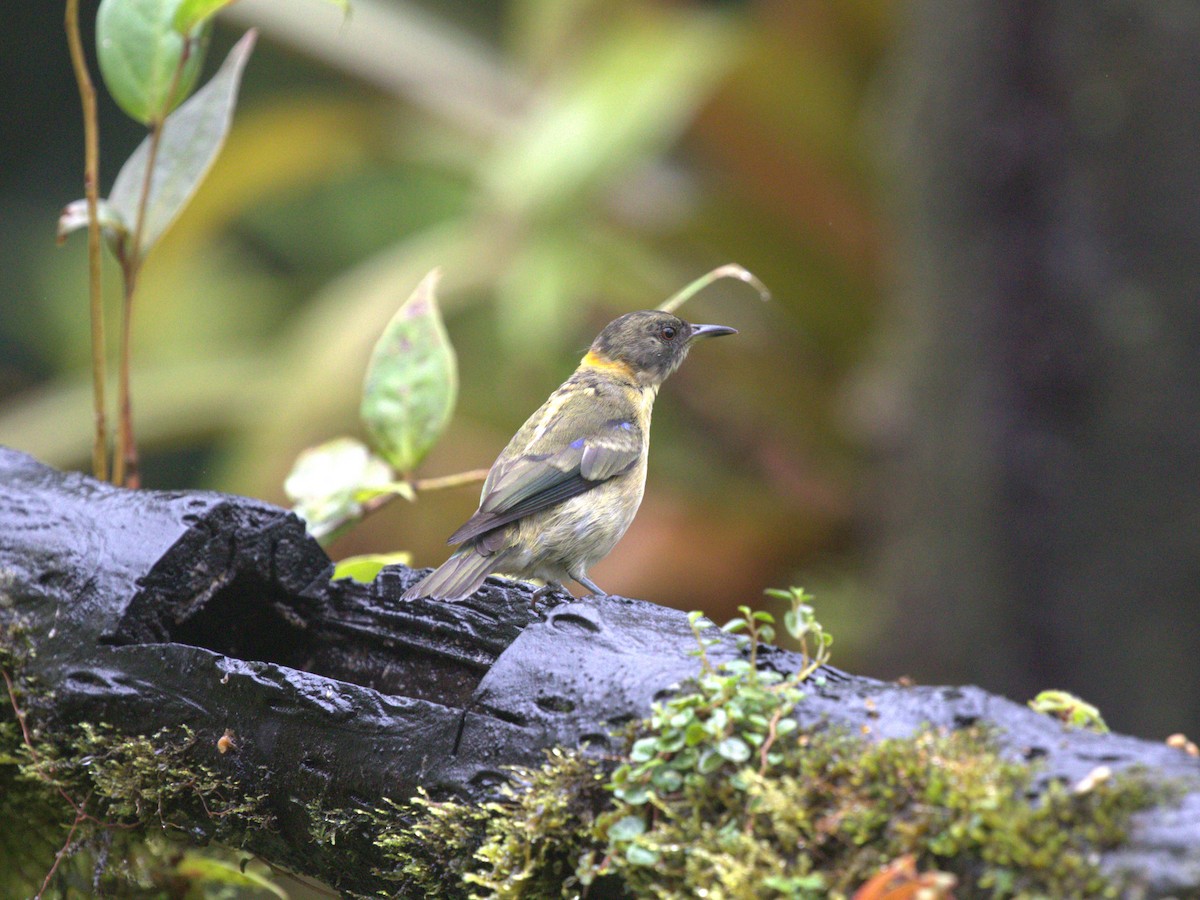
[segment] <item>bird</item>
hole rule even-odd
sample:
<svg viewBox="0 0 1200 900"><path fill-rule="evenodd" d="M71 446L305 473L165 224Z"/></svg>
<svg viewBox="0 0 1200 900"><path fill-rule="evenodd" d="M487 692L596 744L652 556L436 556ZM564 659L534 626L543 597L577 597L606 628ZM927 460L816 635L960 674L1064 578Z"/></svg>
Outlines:
<svg viewBox="0 0 1200 900"><path fill-rule="evenodd" d="M697 339L738 333L733 327L690 323L665 311L645 310L627 313L610 322L597 336L571 376L526 421L493 463L483 484L479 508L446 542L460 545L450 558L402 595L404 601L426 598L455 602L471 596L491 572L545 582L539 593L559 588L568 578L600 598L609 595L588 576L588 570L614 548L635 517L645 489L652 408L661 385L682 363Z"/></svg>

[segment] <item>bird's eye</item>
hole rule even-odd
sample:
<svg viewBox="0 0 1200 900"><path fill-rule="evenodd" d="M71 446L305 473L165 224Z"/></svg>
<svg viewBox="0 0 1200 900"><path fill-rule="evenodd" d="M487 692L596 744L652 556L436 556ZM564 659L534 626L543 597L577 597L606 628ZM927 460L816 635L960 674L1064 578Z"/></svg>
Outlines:
<svg viewBox="0 0 1200 900"><path fill-rule="evenodd" d="M661 328L659 334L663 340L670 341L676 337L677 331L674 326L667 325Z"/></svg>

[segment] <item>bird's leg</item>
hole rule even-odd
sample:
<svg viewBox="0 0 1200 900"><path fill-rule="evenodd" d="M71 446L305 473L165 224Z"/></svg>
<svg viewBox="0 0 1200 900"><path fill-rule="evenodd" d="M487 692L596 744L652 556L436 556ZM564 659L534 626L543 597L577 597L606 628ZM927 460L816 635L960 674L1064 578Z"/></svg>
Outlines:
<svg viewBox="0 0 1200 900"><path fill-rule="evenodd" d="M588 578L585 572L581 570L570 574L571 578L584 587L591 591L593 595L600 597L607 597L609 594Z"/></svg>

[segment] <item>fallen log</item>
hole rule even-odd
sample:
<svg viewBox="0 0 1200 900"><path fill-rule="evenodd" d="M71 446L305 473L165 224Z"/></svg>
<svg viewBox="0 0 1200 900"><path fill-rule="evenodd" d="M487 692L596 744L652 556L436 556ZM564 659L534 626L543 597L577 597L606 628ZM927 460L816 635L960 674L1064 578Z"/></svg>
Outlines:
<svg viewBox="0 0 1200 900"><path fill-rule="evenodd" d="M330 579L333 564L293 514L262 502L209 492L127 491L45 467L24 454L0 448L0 665L16 682L15 698L36 743L89 723L123 737L187 734L185 754L227 785L222 796L241 812L216 817L204 797L182 796L178 806L158 809L160 820L205 839L232 840L274 863L351 892L370 893L381 888L370 843L346 832L332 842L321 823L323 809L377 807L385 797L402 802L422 787L430 796L476 803L493 798L510 765L537 766L549 748L587 745L599 753L624 750L612 734L697 673L695 637L684 613L625 597L571 602L553 595L535 608L528 586L492 577L467 603L401 602L397 599L421 574L405 567L388 567L372 584ZM1137 814L1128 843L1104 855L1103 868L1126 879L1134 897L1200 896L1200 762L1175 748L1126 736L1065 729L1059 721L973 687L905 687L826 669L795 713L803 729L836 726L878 738L907 736L928 725L952 730L988 723L1006 757L1039 761L1039 785L1057 780L1075 784L1102 765L1117 771L1142 766L1153 781L1177 785L1173 800ZM764 647L759 664L787 673L803 664L796 654ZM730 640L710 650L716 659L732 659L742 651Z"/></svg>

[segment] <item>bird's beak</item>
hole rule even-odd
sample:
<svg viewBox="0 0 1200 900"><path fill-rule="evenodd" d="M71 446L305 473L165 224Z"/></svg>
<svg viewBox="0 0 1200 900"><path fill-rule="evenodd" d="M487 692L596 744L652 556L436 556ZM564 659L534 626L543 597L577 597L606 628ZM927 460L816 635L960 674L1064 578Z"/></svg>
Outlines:
<svg viewBox="0 0 1200 900"><path fill-rule="evenodd" d="M701 337L707 337L736 334L737 330L731 327L719 325L705 324L692 324L690 338L695 339Z"/></svg>

